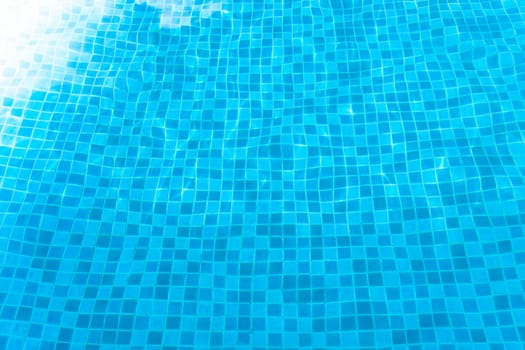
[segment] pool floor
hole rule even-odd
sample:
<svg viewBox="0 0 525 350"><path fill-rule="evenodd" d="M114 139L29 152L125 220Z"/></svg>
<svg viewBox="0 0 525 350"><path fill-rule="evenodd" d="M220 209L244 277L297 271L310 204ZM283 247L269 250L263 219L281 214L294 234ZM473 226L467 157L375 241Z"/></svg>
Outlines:
<svg viewBox="0 0 525 350"><path fill-rule="evenodd" d="M64 0L34 7L1 4L10 31L0 30L0 122L0 349L524 349L525 337L525 1L296 0L288 1Z"/></svg>

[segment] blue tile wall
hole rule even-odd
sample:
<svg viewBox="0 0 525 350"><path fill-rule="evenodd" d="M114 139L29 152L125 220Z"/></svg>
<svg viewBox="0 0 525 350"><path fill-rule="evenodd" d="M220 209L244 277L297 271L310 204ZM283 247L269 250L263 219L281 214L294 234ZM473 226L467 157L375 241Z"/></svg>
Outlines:
<svg viewBox="0 0 525 350"><path fill-rule="evenodd" d="M0 349L524 349L525 327L525 4L520 1L372 1L328 0L188 2L115 0L107 2L99 22L86 22L83 34L68 45L69 59L42 70L67 72L61 79L51 81L47 90L35 87L27 97L0 96Z"/></svg>

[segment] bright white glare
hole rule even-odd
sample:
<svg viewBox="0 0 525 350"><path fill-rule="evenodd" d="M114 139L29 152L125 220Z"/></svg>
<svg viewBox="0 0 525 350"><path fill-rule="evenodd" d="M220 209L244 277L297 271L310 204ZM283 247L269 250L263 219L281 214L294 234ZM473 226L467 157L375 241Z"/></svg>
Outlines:
<svg viewBox="0 0 525 350"><path fill-rule="evenodd" d="M89 21L98 20L103 12L105 0L0 0L0 97L6 96L20 98L33 89L49 87L50 80L59 79L64 76L68 59L71 55L69 48L71 41L82 39L82 35L74 32Z"/></svg>
<svg viewBox="0 0 525 350"><path fill-rule="evenodd" d="M197 5L191 0L134 0L138 4L146 4L161 10L160 21L160 26L173 29L191 25L191 20L194 18L207 18L218 12L227 13L227 10L223 9L223 5L220 1L214 0L208 1Z"/></svg>
<svg viewBox="0 0 525 350"><path fill-rule="evenodd" d="M2 107L3 98L9 98L15 101L22 102L28 99L33 89L46 90L50 88L52 81L63 80L68 71L67 62L79 54L72 52L69 48L72 41L83 39L83 31L77 29L85 27L86 23L91 22L97 23L103 14L105 7L106 0L0 0L0 146L13 146L16 139L17 130L21 123L21 118L12 116L9 112L9 108Z"/></svg>

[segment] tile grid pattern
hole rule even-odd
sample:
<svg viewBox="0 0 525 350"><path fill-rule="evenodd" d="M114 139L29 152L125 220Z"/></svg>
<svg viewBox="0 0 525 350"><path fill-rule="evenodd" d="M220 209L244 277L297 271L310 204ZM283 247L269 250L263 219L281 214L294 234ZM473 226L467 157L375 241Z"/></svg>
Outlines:
<svg viewBox="0 0 525 350"><path fill-rule="evenodd" d="M82 54L62 67L43 67L51 70L66 69L67 75L46 90L34 90L28 99L3 97L0 151L0 348L70 349L86 345L87 349L131 348L196 349L371 348L456 349L467 348L520 349L525 339L525 182L524 138L525 64L525 9L519 2L475 1L467 3L333 0L329 1L278 1L221 3L222 11L206 15L184 10L190 24L172 28L159 28L164 9L126 1L109 6L100 23L88 23L82 42L72 42L69 49Z"/></svg>

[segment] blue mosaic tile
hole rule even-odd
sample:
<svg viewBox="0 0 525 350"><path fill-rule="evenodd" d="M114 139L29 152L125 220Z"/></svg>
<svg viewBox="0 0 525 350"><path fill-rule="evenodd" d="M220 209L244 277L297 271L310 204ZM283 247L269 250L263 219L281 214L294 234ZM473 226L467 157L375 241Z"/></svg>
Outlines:
<svg viewBox="0 0 525 350"><path fill-rule="evenodd" d="M0 99L0 348L5 349L436 349L522 349L525 338L525 121L525 6L519 1L476 1L464 2L311 0L293 1L57 0L44 3L28 0L28 6L0 4Z"/></svg>

